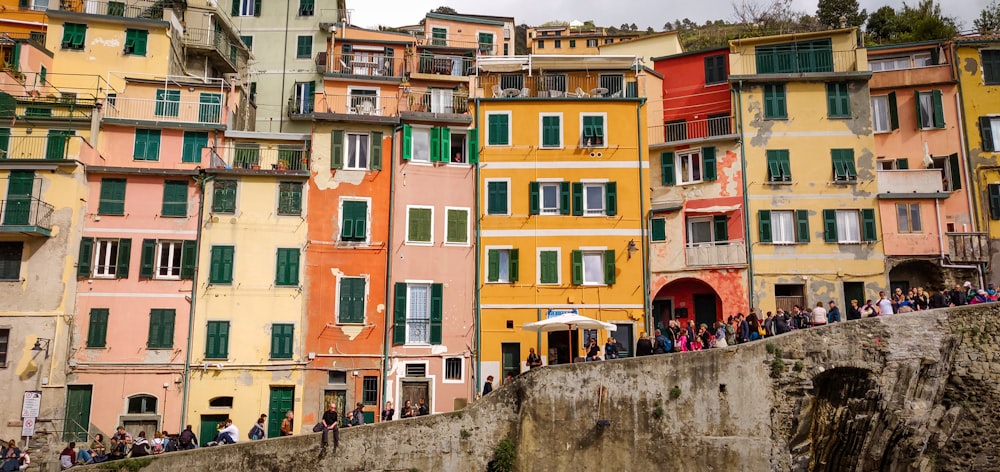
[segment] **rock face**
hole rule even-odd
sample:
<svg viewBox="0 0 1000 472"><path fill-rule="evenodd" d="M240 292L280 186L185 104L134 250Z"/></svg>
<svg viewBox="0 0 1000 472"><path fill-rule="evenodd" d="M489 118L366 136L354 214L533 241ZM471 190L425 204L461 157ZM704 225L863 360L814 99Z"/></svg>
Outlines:
<svg viewBox="0 0 1000 472"><path fill-rule="evenodd" d="M485 471L499 442L507 437L517 448L517 470L573 471L624 470L719 471L998 471L1000 432L1000 305L992 304L861 320L795 332L762 341L718 350L542 368L525 374L514 385L503 388L459 412L405 420L345 430L337 453L320 452L318 434L161 455L142 470L259 470L263 471L366 470Z"/></svg>

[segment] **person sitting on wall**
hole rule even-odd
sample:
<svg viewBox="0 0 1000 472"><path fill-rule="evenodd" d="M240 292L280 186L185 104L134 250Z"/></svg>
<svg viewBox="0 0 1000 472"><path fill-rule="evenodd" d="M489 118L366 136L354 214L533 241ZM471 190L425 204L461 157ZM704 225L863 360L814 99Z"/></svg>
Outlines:
<svg viewBox="0 0 1000 472"><path fill-rule="evenodd" d="M227 419L224 424L224 427L220 430L215 439L215 440L208 443L209 446L213 446L223 444L233 444L237 443L239 435L238 428L233 423L232 419Z"/></svg>

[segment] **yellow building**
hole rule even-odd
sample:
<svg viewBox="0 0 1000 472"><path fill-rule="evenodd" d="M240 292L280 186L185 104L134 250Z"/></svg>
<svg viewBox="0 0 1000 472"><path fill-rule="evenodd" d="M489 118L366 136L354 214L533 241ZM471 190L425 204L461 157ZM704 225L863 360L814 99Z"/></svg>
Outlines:
<svg viewBox="0 0 1000 472"><path fill-rule="evenodd" d="M855 29L837 30L736 40L730 42L730 82L735 87L739 132L743 137L748 225L751 247L750 283L751 305L767 311L799 305L809 306L834 300L843 307L852 299L874 298L886 286L885 267L878 213L874 144L871 128L868 60Z"/></svg>
<svg viewBox="0 0 1000 472"><path fill-rule="evenodd" d="M644 217L648 200L648 161L645 149L646 114L640 92L649 74L640 69L637 75L635 56L599 56L579 57L533 56L511 58L480 58L476 96L475 118L480 152L478 237L481 334L481 370L477 383L491 374L498 385L504 374L523 372L528 349L533 347L546 363L564 363L584 354L582 343L593 335L603 347L608 332L563 332L541 335L521 329L523 325L569 310L617 325L616 339L629 354L638 333L646 330L646 299Z"/></svg>
<svg viewBox="0 0 1000 472"><path fill-rule="evenodd" d="M304 250L306 243L305 206L305 182L308 176L308 135L237 132L229 131L225 145L204 147L204 162L213 162L204 180L199 258L191 342L191 370L187 416L202 444L213 439L216 424L230 417L244 435L262 413L268 415L267 437L278 437L280 424L287 411L302 412L303 368L307 361L301 341L305 317L303 288Z"/></svg>
<svg viewBox="0 0 1000 472"><path fill-rule="evenodd" d="M973 186L974 214L990 239L990 263L988 267L995 268L1000 261L996 248L1000 240L1000 144L1000 65L1000 39L995 36L971 35L955 39L952 44L956 76L959 80L962 103L961 109L967 153L967 166ZM991 269L987 280L995 280L997 269Z"/></svg>
<svg viewBox="0 0 1000 472"><path fill-rule="evenodd" d="M527 29L526 34L529 49L534 54L559 55L595 55L600 54L599 48L603 46L625 42L641 37L639 32L623 30L619 31L603 27L596 27L589 23L580 25L565 25L541 26Z"/></svg>

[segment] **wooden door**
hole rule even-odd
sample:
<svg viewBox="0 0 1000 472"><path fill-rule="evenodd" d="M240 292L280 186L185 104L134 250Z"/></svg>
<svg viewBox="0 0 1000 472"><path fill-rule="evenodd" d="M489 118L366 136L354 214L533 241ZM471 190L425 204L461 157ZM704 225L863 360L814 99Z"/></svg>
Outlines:
<svg viewBox="0 0 1000 472"><path fill-rule="evenodd" d="M63 441L68 442L72 441L84 443L88 442L88 434L92 395L92 386L88 385L71 385L67 387L67 398Z"/></svg>
<svg viewBox="0 0 1000 472"><path fill-rule="evenodd" d="M268 417L268 424L267 437L271 438L280 436L280 426L288 411L293 409L294 387L275 386L270 388L270 395Z"/></svg>

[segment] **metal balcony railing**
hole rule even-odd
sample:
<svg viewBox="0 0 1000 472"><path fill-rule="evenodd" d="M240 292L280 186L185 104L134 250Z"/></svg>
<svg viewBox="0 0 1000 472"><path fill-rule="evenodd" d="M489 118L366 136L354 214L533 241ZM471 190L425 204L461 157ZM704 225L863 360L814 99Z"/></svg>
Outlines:
<svg viewBox="0 0 1000 472"><path fill-rule="evenodd" d="M816 73L858 72L859 58L859 50L834 51L830 50L795 50L789 49L745 54L735 53L731 55L731 76L767 74Z"/></svg>
<svg viewBox="0 0 1000 472"><path fill-rule="evenodd" d="M481 42L469 40L463 40L448 38L432 38L420 39L420 45L429 46L457 48L474 49L483 55L498 55L501 45L491 42Z"/></svg>
<svg viewBox="0 0 1000 472"><path fill-rule="evenodd" d="M58 5L60 10L97 15L103 15L127 18L162 19L163 15L163 1L141 0L117 1L97 0L61 0Z"/></svg>
<svg viewBox="0 0 1000 472"><path fill-rule="evenodd" d="M566 98L630 98L639 96L636 82L626 80L623 74L600 75L592 73L589 77L573 75L551 74L529 76L525 74L488 74L479 76L479 86L486 98L526 98L531 97Z"/></svg>
<svg viewBox="0 0 1000 472"><path fill-rule="evenodd" d="M987 233L946 233L948 243L949 257L952 262L963 262L967 263L986 262L989 260L989 238Z"/></svg>
<svg viewBox="0 0 1000 472"><path fill-rule="evenodd" d="M378 78L402 78L406 73L404 65L405 61L403 57L397 57L378 52L360 52L347 54L337 51L328 62L325 72L331 74L338 74Z"/></svg>
<svg viewBox="0 0 1000 472"><path fill-rule="evenodd" d="M256 171L296 171L303 172L309 170L310 151L308 147L301 144L268 144L247 143L213 148L207 147L202 150L202 163L208 163L215 168L236 169Z"/></svg>
<svg viewBox="0 0 1000 472"><path fill-rule="evenodd" d="M459 77L467 77L475 74L475 59L471 57L448 55L429 54L423 53L418 56L417 62L416 72L423 74L428 74Z"/></svg>
<svg viewBox="0 0 1000 472"><path fill-rule="evenodd" d="M746 264L746 253L744 241L740 240L687 244L685 250L686 254L686 262L688 266L718 266L741 265Z"/></svg>
<svg viewBox="0 0 1000 472"><path fill-rule="evenodd" d="M205 103L119 97L109 101L104 108L104 117L110 119L119 119L184 123L196 123L218 125L223 124L223 114L222 105L218 103Z"/></svg>
<svg viewBox="0 0 1000 472"><path fill-rule="evenodd" d="M398 116L398 100L396 96L382 96L351 94L345 95L333 95L323 94L314 109L319 113L327 113L379 117L393 117Z"/></svg>
<svg viewBox="0 0 1000 472"><path fill-rule="evenodd" d="M81 146L83 142L82 136L68 136L57 132L46 136L12 136L0 134L0 160L15 160L19 159L42 160L65 160L79 156Z"/></svg>
<svg viewBox="0 0 1000 472"><path fill-rule="evenodd" d="M0 232L16 230L23 233L25 227L35 227L47 231L52 230L52 215L54 211L53 206L37 198L29 196L20 197L8 196L7 200L0 200Z"/></svg>
<svg viewBox="0 0 1000 472"><path fill-rule="evenodd" d="M467 92L465 94L450 90L437 90L433 91L414 91L404 92L403 96L400 101L399 112L416 112L450 114L466 114L469 110L468 104L469 100Z"/></svg>
<svg viewBox="0 0 1000 472"><path fill-rule="evenodd" d="M223 59L227 62L234 72L244 65L248 62L249 57L242 44L238 44L223 31L197 28L186 28L184 34L184 42L188 47L197 49L210 50L216 53L218 57Z"/></svg>
<svg viewBox="0 0 1000 472"><path fill-rule="evenodd" d="M703 140L735 134L733 116L726 115L704 119L687 121L680 120L650 127L648 137L649 145L680 142L692 140Z"/></svg>

